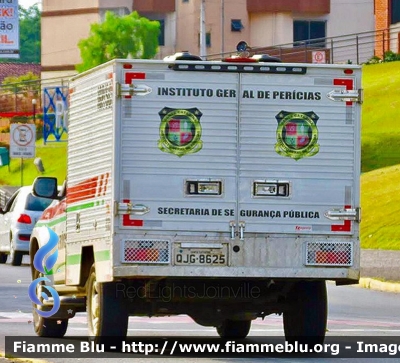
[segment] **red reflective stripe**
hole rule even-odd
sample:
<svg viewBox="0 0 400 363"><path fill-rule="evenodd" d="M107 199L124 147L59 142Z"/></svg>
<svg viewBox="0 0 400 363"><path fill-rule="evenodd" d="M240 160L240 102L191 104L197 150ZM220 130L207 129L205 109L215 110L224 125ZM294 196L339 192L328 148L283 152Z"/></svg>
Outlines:
<svg viewBox="0 0 400 363"><path fill-rule="evenodd" d="M95 178L88 179L82 182L68 188L67 191L67 204L78 202L87 199L94 198L96 194L96 190L98 181L98 177L93 177Z"/></svg>
<svg viewBox="0 0 400 363"><path fill-rule="evenodd" d="M127 72L125 75L125 83L127 84L131 84L133 79L144 79L146 78L146 74L142 72ZM128 96L124 96L125 99L129 99L133 97L129 95Z"/></svg>
<svg viewBox="0 0 400 363"><path fill-rule="evenodd" d="M146 78L146 74L142 72L127 72L125 75L125 82L126 84L130 84L132 83L131 81L135 79L144 79Z"/></svg>
<svg viewBox="0 0 400 363"><path fill-rule="evenodd" d="M83 181L75 185L71 186L67 188L67 202L68 204L77 202L96 197L102 194L104 195L106 190L109 178L109 173L106 173Z"/></svg>
<svg viewBox="0 0 400 363"><path fill-rule="evenodd" d="M125 214L124 216L123 214L123 220L122 222L123 226L143 227L143 220L134 220L130 219L130 215L129 214ZM123 203L128 203L131 201L128 199L123 199Z"/></svg>
<svg viewBox="0 0 400 363"><path fill-rule="evenodd" d="M346 220L343 225L332 225L331 227L331 231L334 232L350 232L351 230L351 222L350 220Z"/></svg>
<svg viewBox="0 0 400 363"><path fill-rule="evenodd" d="M352 225L350 220L345 220L343 224L341 225L332 225L331 227L331 231L334 232L349 232L351 231L351 227ZM348 205L347 205L343 207L346 209L350 209L352 207Z"/></svg>
<svg viewBox="0 0 400 363"><path fill-rule="evenodd" d="M141 227L143 227L143 220L134 220L130 219L130 215L123 215L123 226Z"/></svg>

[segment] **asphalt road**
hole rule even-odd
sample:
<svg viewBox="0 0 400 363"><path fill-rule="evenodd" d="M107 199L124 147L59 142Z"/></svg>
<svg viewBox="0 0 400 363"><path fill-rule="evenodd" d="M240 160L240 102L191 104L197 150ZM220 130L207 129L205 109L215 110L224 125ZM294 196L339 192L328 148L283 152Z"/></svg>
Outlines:
<svg viewBox="0 0 400 363"><path fill-rule="evenodd" d="M346 340L355 337L362 338L368 336L378 339L382 337L391 343L400 344L400 294L380 292L349 286L337 287L329 282L328 287L329 305L328 329L326 343L334 343L338 340ZM4 352L5 336L34 336L32 324L31 304L27 292L30 281L29 267L25 265L20 267L13 267L8 264L0 266L0 351ZM135 317L130 318L127 340L139 337L146 337L166 338L172 342L174 337L183 336L189 337L198 343L217 340L217 334L214 328L198 326L188 316L183 316L153 318ZM259 319L253 322L251 331L247 340L251 342L259 338L268 336L275 342L284 342L283 336L282 317L274 315L268 317L263 321ZM70 322L66 337L83 341L84 338L77 338L85 335L87 331L85 313L80 313ZM221 362L246 361L260 361L252 358L222 358L204 358L200 361L204 363L213 362L217 359ZM352 360L352 362L364 362L366 358L329 358L324 356L313 359L327 362ZM163 358L146 358L144 354L135 354L135 362L160 362ZM291 362L305 361L299 357L279 358L273 355L267 358L270 362L275 360ZM75 362L77 358L52 358L47 360L54 363L70 363ZM80 358L80 363L98 363L100 358ZM193 362L199 359L188 356L184 358L174 358L183 362L189 360ZM122 357L118 360L124 363L131 362L131 358ZM383 362L383 358L377 358L370 361ZM104 358L100 360L106 362L109 358ZM390 360L392 362L400 360L395 358Z"/></svg>

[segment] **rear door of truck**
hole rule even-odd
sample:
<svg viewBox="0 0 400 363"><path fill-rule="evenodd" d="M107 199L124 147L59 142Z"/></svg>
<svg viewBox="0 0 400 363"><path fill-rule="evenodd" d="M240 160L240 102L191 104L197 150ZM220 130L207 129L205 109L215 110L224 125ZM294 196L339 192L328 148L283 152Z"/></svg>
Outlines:
<svg viewBox="0 0 400 363"><path fill-rule="evenodd" d="M333 66L317 66L309 64L296 67L285 65L270 69L274 73L241 73L239 135L239 195L238 199L239 221L246 232L267 233L336 235L357 233L358 227L350 219L358 219L360 158L360 108L358 103L360 86L359 70Z"/></svg>
<svg viewBox="0 0 400 363"><path fill-rule="evenodd" d="M121 103L120 129L121 141L120 168L121 172L120 201L131 203L135 209L131 214L120 217L120 229L125 230L140 231L176 232L217 233L230 231L230 223L237 217L238 155L239 81L241 76L237 73L196 71L192 72L170 69L166 63L147 64L134 64L134 69L122 69L121 79L123 83L132 85L137 89L135 96L123 95Z"/></svg>
<svg viewBox="0 0 400 363"><path fill-rule="evenodd" d="M117 112L118 125L116 131L121 140L117 165L121 178L118 192L120 209L131 208L128 213L121 212L118 229L122 232L129 230L141 233L192 233L208 237L212 236L243 237L248 233L350 235L358 232L357 211L359 204L360 116L358 91L361 87L359 69L355 65L350 67L278 64L237 65L224 63L211 65L204 62L175 63L171 66L159 62L137 63L122 65L117 74L121 84L121 102Z"/></svg>

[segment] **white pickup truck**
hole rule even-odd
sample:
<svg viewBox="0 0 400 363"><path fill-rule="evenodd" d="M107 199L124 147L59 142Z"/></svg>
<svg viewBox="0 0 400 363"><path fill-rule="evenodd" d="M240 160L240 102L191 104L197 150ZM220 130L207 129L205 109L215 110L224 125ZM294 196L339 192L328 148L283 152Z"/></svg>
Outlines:
<svg viewBox="0 0 400 363"><path fill-rule="evenodd" d="M87 310L89 333L101 341L102 336L126 336L129 316L167 316L186 313L198 324L215 327L221 337L245 337L249 332L252 320L272 314L282 314L286 339L320 343L324 340L327 320L326 279L339 284L357 284L359 277L360 244L359 237L360 207L360 144L361 66L350 65L268 63L257 57L235 57L219 61L204 61L183 57L179 60L114 60L74 77L70 83L69 125L67 185L37 224L29 242L32 262L37 250L46 243L43 228L52 228L59 237L57 262L53 270L54 286L61 298L61 307L53 317L44 318L35 313L34 330L41 336L63 336L74 313ZM35 181L35 194L56 198L57 180L43 177ZM40 192L44 184L54 190L51 194ZM50 309L51 299L36 308ZM32 278L39 277L32 264Z"/></svg>

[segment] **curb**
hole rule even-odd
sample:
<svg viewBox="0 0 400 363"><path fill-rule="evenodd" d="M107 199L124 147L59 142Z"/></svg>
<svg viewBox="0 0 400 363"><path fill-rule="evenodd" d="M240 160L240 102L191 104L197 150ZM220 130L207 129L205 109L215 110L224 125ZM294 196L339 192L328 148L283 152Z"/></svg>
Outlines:
<svg viewBox="0 0 400 363"><path fill-rule="evenodd" d="M49 363L49 361L46 361L42 359L20 358L9 357L5 357L5 352L4 352L0 350L0 363Z"/></svg>
<svg viewBox="0 0 400 363"><path fill-rule="evenodd" d="M386 282L371 278L360 278L358 286L369 289L374 290L381 291L385 292L400 293L400 283L396 282Z"/></svg>

